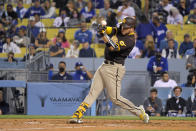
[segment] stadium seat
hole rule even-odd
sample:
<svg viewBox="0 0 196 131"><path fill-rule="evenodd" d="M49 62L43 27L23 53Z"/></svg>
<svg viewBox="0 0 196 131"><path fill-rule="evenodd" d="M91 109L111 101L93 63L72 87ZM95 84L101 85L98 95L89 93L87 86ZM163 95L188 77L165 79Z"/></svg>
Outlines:
<svg viewBox="0 0 196 131"><path fill-rule="evenodd" d="M23 25L23 26L27 26L28 24L28 19L22 19L22 22L19 18L18 21L19 21L17 26L19 27Z"/></svg>
<svg viewBox="0 0 196 131"><path fill-rule="evenodd" d="M23 58L25 54L19 53L21 54L16 54L14 55L16 59L17 58Z"/></svg>
<svg viewBox="0 0 196 131"><path fill-rule="evenodd" d="M41 51L43 51L48 52L49 50L49 48L38 48L37 47L36 52Z"/></svg>
<svg viewBox="0 0 196 131"><path fill-rule="evenodd" d="M44 23L43 24L46 26L44 27L52 27L54 22L54 19L43 19L39 20Z"/></svg>
<svg viewBox="0 0 196 131"><path fill-rule="evenodd" d="M31 5L32 4L23 4L24 8L28 9Z"/></svg>
<svg viewBox="0 0 196 131"><path fill-rule="evenodd" d="M66 30L66 37L68 41L73 41L74 39L74 35L77 30L79 30L79 28L70 28Z"/></svg>
<svg viewBox="0 0 196 131"><path fill-rule="evenodd" d="M7 58L7 53L0 53L0 58Z"/></svg>
<svg viewBox="0 0 196 131"><path fill-rule="evenodd" d="M91 44L91 48L105 48L105 44L104 44L94 43L96 44Z"/></svg>
<svg viewBox="0 0 196 131"><path fill-rule="evenodd" d="M58 32L59 29L47 29L47 37L50 41L51 40L57 36Z"/></svg>
<svg viewBox="0 0 196 131"><path fill-rule="evenodd" d="M57 16L59 16L59 8L56 8L55 13L56 11Z"/></svg>
<svg viewBox="0 0 196 131"><path fill-rule="evenodd" d="M166 27L170 30L177 30L181 29L181 25L179 25L167 24Z"/></svg>
<svg viewBox="0 0 196 131"><path fill-rule="evenodd" d="M25 48L20 48L21 50L21 54L26 54L26 50L27 52L29 51Z"/></svg>
<svg viewBox="0 0 196 131"><path fill-rule="evenodd" d="M96 53L96 56L99 58L104 56L104 49L102 48L96 48L94 49Z"/></svg>

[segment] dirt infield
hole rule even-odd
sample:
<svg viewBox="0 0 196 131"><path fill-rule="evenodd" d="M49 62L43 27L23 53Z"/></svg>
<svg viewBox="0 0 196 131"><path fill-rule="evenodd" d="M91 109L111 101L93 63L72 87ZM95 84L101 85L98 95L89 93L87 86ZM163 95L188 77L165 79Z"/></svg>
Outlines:
<svg viewBox="0 0 196 131"><path fill-rule="evenodd" d="M68 124L68 119L17 119L0 119L0 131L127 131L131 130L138 131L142 130L143 131L147 130L150 131L158 131L162 130L169 131L196 131L196 121L192 121L172 120L151 120L149 124L144 124L139 120L113 120L93 119L85 119L83 124Z"/></svg>

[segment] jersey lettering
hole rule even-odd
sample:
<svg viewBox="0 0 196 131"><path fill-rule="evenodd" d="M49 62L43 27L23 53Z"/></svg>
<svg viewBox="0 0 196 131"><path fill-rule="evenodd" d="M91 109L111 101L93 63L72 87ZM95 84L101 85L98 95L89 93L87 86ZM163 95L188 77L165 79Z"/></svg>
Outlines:
<svg viewBox="0 0 196 131"><path fill-rule="evenodd" d="M127 45L123 42L125 41L121 41L119 42L120 46L125 46Z"/></svg>

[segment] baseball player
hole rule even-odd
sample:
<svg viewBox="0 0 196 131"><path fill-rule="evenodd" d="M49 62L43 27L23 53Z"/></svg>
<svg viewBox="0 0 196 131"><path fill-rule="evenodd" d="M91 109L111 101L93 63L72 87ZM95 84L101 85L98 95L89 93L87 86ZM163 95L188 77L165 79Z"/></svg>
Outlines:
<svg viewBox="0 0 196 131"><path fill-rule="evenodd" d="M106 45L105 50L105 56L104 54L105 59L103 64L98 68L94 76L91 87L89 93L81 104L73 115L71 121L70 119L70 123L82 123L81 119L83 115L86 111L93 103L97 98L104 88L106 88L109 97L113 103L129 111L137 116L146 123L150 122L149 121L149 117L148 114L146 114L144 109L142 105L138 107L136 106L130 101L126 99L120 95L121 85L121 81L125 73L125 65L124 67L125 60L133 48L135 44L134 32L135 24L136 23L135 19L130 17L127 17L123 19L122 23L120 23L119 27L107 27L101 26L98 28L98 32L102 35L102 37ZM116 43L117 47L118 48L114 48L108 41L103 33L104 31L108 34L114 43Z"/></svg>

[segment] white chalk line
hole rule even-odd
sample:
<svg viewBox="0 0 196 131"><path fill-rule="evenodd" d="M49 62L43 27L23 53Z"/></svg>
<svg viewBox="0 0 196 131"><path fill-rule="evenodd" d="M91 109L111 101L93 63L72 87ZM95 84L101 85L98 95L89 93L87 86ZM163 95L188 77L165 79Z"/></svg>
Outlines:
<svg viewBox="0 0 196 131"><path fill-rule="evenodd" d="M73 128L94 128L97 126L63 126L65 127L61 127L47 128L21 128L7 129L8 130L12 130L10 131L19 130L48 130L55 129L59 129L66 128L64 129L68 128L71 129L71 128L75 129Z"/></svg>

